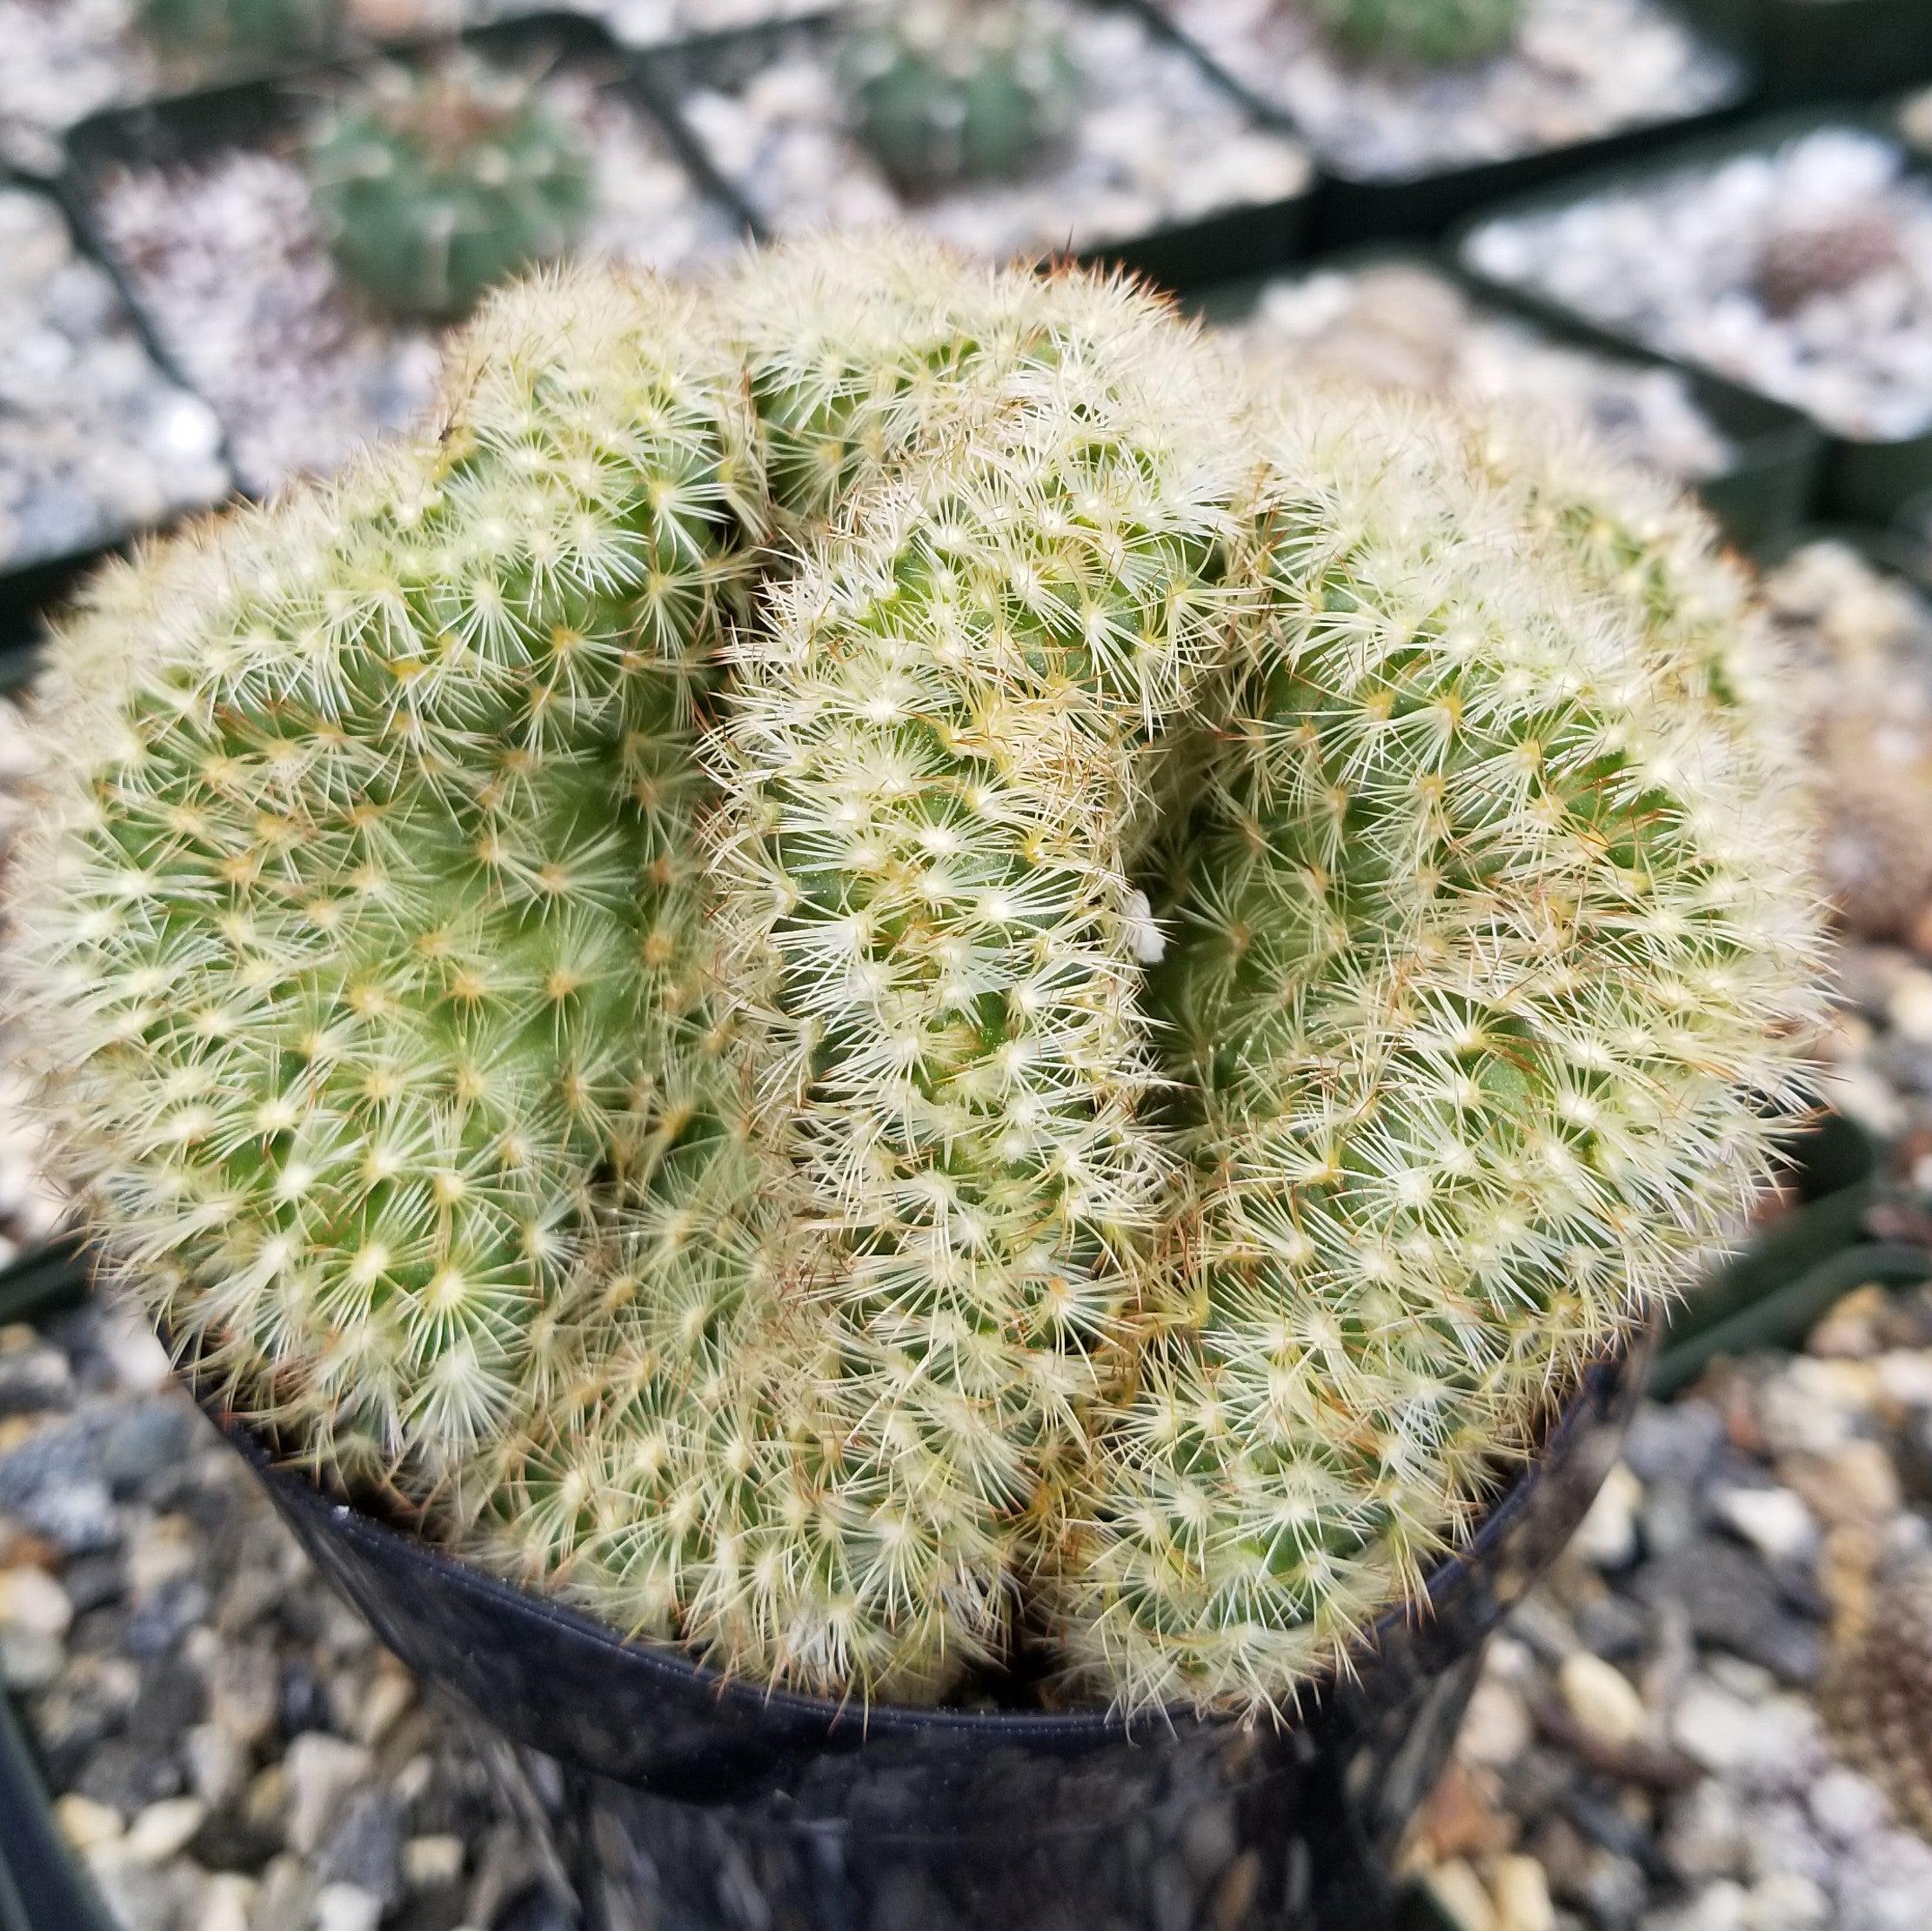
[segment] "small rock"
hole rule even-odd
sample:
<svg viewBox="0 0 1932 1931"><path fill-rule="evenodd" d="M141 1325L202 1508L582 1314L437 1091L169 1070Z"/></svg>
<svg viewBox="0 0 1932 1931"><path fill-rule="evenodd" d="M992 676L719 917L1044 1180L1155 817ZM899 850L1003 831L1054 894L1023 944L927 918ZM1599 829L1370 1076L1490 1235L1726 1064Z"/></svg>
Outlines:
<svg viewBox="0 0 1932 1931"><path fill-rule="evenodd" d="M372 1777L374 1758L365 1747L318 1730L297 1735L284 1761L288 1785L288 1838L291 1847L300 1854L313 1854L331 1830L349 1795Z"/></svg>
<svg viewBox="0 0 1932 1931"><path fill-rule="evenodd" d="M1571 1548L1582 1560L1602 1570L1625 1569L1635 1558L1638 1551L1638 1511L1643 1500L1643 1486L1625 1463L1620 1462L1611 1468L1573 1540Z"/></svg>
<svg viewBox="0 0 1932 1931"><path fill-rule="evenodd" d="M412 1891L454 1885L460 1880L465 1860L465 1848L462 1839L452 1834L439 1834L411 1838L404 1850L404 1869L406 1884Z"/></svg>
<svg viewBox="0 0 1932 1931"><path fill-rule="evenodd" d="M1724 1422L1717 1410L1706 1403L1688 1400L1669 1405L1645 1403L1635 1417L1624 1445L1623 1463L1643 1484L1668 1480L1691 1487L1697 1485L1724 1443Z"/></svg>
<svg viewBox="0 0 1932 1931"><path fill-rule="evenodd" d="M270 1642L224 1645L211 1672L208 1686L211 1716L242 1749L248 1750L264 1743L275 1730L279 1709L279 1673L274 1649Z"/></svg>
<svg viewBox="0 0 1932 1931"><path fill-rule="evenodd" d="M316 1861L318 1872L325 1885L344 1884L374 1896L385 1911L400 1900L404 1888L402 1861L404 1821L400 1804L390 1790L378 1784L352 1794L320 1844Z"/></svg>
<svg viewBox="0 0 1932 1931"><path fill-rule="evenodd" d="M1887 1827L1889 1809L1883 1796L1868 1779L1845 1767L1834 1767L1815 1781L1807 1794L1808 1808L1819 1828L1837 1843L1848 1847L1864 1843Z"/></svg>
<svg viewBox="0 0 1932 1931"><path fill-rule="evenodd" d="M1500 1769L1519 1759L1533 1741L1534 1726L1521 1695L1492 1675L1486 1675L1474 1693L1457 1741L1457 1753L1465 1762Z"/></svg>
<svg viewBox="0 0 1932 1931"><path fill-rule="evenodd" d="M353 1718L352 1731L358 1741L371 1748L380 1744L415 1701L416 1689L412 1679L395 1667L382 1667L378 1669L360 1700Z"/></svg>
<svg viewBox="0 0 1932 1931"><path fill-rule="evenodd" d="M195 1837L208 1816L208 1806L197 1798L186 1796L161 1801L146 1807L134 1818L126 1833L125 1843L128 1854L150 1864L161 1864L178 1855Z"/></svg>
<svg viewBox="0 0 1932 1931"><path fill-rule="evenodd" d="M1487 1892L1472 1868L1461 1861L1451 1861L1422 1872L1422 1882L1434 1905L1456 1931L1499 1931L1496 1914Z"/></svg>
<svg viewBox="0 0 1932 1931"><path fill-rule="evenodd" d="M381 1900L351 1884L336 1883L324 1886L315 1899L314 1931L378 1931L384 1914Z"/></svg>
<svg viewBox="0 0 1932 1931"><path fill-rule="evenodd" d="M1578 1651L1565 1660L1558 1673L1558 1685L1566 1707L1583 1731L1607 1747L1623 1750L1648 1738L1651 1727L1649 1716L1636 1690L1620 1671L1587 1651Z"/></svg>
<svg viewBox="0 0 1932 1931"><path fill-rule="evenodd" d="M254 1880L237 1874L224 1873L211 1876L202 1894L201 1915L195 1931L251 1931L251 1910L260 1888Z"/></svg>
<svg viewBox="0 0 1932 1931"><path fill-rule="evenodd" d="M1727 1487L1715 1491L1711 1501L1719 1518L1773 1563L1798 1563L1808 1560L1818 1545L1818 1525L1802 1498L1788 1488Z"/></svg>
<svg viewBox="0 0 1932 1931"><path fill-rule="evenodd" d="M192 1788L211 1807L229 1806L246 1784L249 1767L248 1753L218 1723L206 1722L193 1726L183 1738L183 1752Z"/></svg>
<svg viewBox="0 0 1932 1931"><path fill-rule="evenodd" d="M68 1792L56 1800L52 1807L55 1819L67 1843L77 1853L84 1854L99 1845L117 1841L124 1833L121 1814L110 1807L93 1801L76 1792Z"/></svg>
<svg viewBox="0 0 1932 1931"><path fill-rule="evenodd" d="M1554 1931L1555 1914L1543 1868L1534 1857L1514 1854L1495 1860L1484 1871L1494 1905L1496 1931Z"/></svg>
<svg viewBox="0 0 1932 1931"><path fill-rule="evenodd" d="M0 1683L15 1692L28 1695L51 1686L59 1674L64 1660L63 1647L56 1638L30 1629L0 1627Z"/></svg>
<svg viewBox="0 0 1932 1931"><path fill-rule="evenodd" d="M1807 1684L1815 1680L1822 1667L1822 1651L1818 1623L1826 1606L1811 1593L1796 1607L1798 1579L1774 1573L1755 1552L1735 1542L1706 1536L1642 1567L1633 1579L1633 1594L1658 1611L1672 1605L1682 1610L1700 1643L1718 1647L1771 1670L1787 1682Z"/></svg>

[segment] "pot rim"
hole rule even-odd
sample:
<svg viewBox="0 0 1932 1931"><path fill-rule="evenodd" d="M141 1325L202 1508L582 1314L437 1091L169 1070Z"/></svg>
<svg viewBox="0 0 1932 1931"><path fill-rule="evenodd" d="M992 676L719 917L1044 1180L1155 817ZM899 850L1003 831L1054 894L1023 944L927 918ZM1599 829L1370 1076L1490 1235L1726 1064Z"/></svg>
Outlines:
<svg viewBox="0 0 1932 1931"><path fill-rule="evenodd" d="M232 1409L203 1400L199 1404L283 1505L338 1535L436 1570L445 1585L513 1614L594 1645L669 1687L710 1689L714 1700L746 1716L775 1716L870 1739L948 1734L1058 1743L1126 1733L1137 1724L1174 1730L1185 1724L1243 1721L1242 1717L1176 1703L1125 1712L1117 1703L1056 1710L952 1709L833 1698L764 1685L750 1678L729 1675L671 1645L629 1638L581 1607L526 1589L321 1488L311 1473L277 1456L262 1434ZM1621 1338L1585 1368L1552 1416L1534 1451L1485 1512L1474 1533L1429 1570L1419 1597L1383 1611L1353 1651L1350 1675L1364 1674L1387 1638L1404 1627L1419 1621L1492 1550L1534 1496L1544 1476L1642 1345L1653 1320ZM1311 1679L1284 1700L1294 1716L1334 1680L1332 1674Z"/></svg>

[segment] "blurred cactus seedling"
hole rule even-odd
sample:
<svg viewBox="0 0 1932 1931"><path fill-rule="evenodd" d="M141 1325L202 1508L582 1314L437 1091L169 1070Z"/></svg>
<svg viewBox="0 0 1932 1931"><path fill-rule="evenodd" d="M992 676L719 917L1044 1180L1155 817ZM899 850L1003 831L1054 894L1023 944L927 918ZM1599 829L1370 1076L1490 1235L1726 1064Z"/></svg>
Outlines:
<svg viewBox="0 0 1932 1931"><path fill-rule="evenodd" d="M261 61L312 53L330 43L341 22L341 0L140 0L137 22L144 37L165 56L207 61L237 58Z"/></svg>
<svg viewBox="0 0 1932 1931"><path fill-rule="evenodd" d="M854 127L880 166L895 183L916 192L962 182L1020 176L1070 131L1079 108L1082 78L1054 23L1039 6L976 3L976 0L917 0L903 8L873 8L852 28L845 46L844 63Z"/></svg>
<svg viewBox="0 0 1932 1931"><path fill-rule="evenodd" d="M398 315L445 317L465 313L488 287L526 266L564 255L579 234L593 198L591 163L580 137L545 104L529 79L462 56L418 71L388 65L331 112L310 142L307 162L315 203L326 236L344 271L374 300Z"/></svg>
<svg viewBox="0 0 1932 1931"><path fill-rule="evenodd" d="M1881 203L1871 206L1835 210L1828 217L1788 222L1777 229L1764 247L1756 268L1756 290L1767 310L1775 316L1790 316L1818 299L1843 294L1871 277L1902 265L1904 248L1894 218Z"/></svg>
<svg viewBox="0 0 1932 1931"><path fill-rule="evenodd" d="M1521 29L1529 0L1305 0L1306 9L1346 53L1372 62L1412 63L1431 66L1454 66L1491 57L1510 45Z"/></svg>

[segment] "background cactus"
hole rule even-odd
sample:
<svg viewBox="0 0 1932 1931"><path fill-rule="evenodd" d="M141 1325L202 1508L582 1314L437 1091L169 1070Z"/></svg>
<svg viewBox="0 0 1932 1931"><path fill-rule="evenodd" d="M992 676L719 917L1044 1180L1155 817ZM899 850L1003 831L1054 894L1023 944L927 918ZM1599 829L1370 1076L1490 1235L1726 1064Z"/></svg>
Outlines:
<svg viewBox="0 0 1932 1931"><path fill-rule="evenodd" d="M1835 209L1828 217L1791 221L1778 227L1766 242L1756 266L1755 285L1765 307L1775 317L1792 316L1818 298L1842 295L1872 277L1903 265L1906 248L1893 213L1881 199L1868 206Z"/></svg>
<svg viewBox="0 0 1932 1931"><path fill-rule="evenodd" d="M1050 15L1033 0L913 0L861 18L847 33L843 62L856 130L886 174L906 189L927 190L961 180L1019 176L1070 128L1078 110L1082 80Z"/></svg>
<svg viewBox="0 0 1932 1931"><path fill-rule="evenodd" d="M587 275L523 291L493 308L458 351L439 434L367 462L347 478L184 538L110 578L58 645L44 727L62 757L15 914L39 1000L32 1022L94 1226L172 1340L291 1446L352 1476L396 1471L418 1495L510 1419L561 1288L595 1231L592 1182L665 1110L686 1028L692 852L680 832L703 653L733 591L732 549L757 515L736 493L745 477L744 427L680 298Z"/></svg>
<svg viewBox="0 0 1932 1931"><path fill-rule="evenodd" d="M138 23L141 32L165 55L208 60L245 59L258 61L295 58L325 46L339 28L343 12L341 0L139 0Z"/></svg>
<svg viewBox="0 0 1932 1931"><path fill-rule="evenodd" d="M1519 31L1531 0L1302 0L1309 14L1346 52L1373 61L1415 62L1426 65L1454 65L1487 57L1510 44Z"/></svg>
<svg viewBox="0 0 1932 1931"><path fill-rule="evenodd" d="M418 70L387 63L327 113L307 145L305 162L323 229L344 271L369 295L396 314L435 317L461 315L490 286L525 266L565 254L590 212L593 187L590 158L580 136L552 110L530 81L464 54L452 54Z"/></svg>
<svg viewBox="0 0 1932 1931"><path fill-rule="evenodd" d="M1823 1706L1841 1749L1886 1792L1900 1821L1932 1840L1932 1562L1921 1555L1896 1560L1877 1577L1860 1577L1853 1601L1842 1605L1832 1663L1824 1685Z"/></svg>

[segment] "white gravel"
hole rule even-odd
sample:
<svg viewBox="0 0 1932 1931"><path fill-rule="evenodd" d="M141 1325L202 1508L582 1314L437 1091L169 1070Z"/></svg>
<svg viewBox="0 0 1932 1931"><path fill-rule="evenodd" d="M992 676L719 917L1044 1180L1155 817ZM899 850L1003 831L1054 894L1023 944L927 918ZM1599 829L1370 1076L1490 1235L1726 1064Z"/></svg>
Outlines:
<svg viewBox="0 0 1932 1931"><path fill-rule="evenodd" d="M438 360L433 331L395 323L366 309L344 285L317 231L299 164L282 153L237 148L188 170L131 170L110 181L98 205L102 227L160 334L225 422L243 481L259 491L295 472L331 469L369 436L407 424L431 397ZM559 114L589 130L595 156L598 205L582 247L679 275L732 253L740 244L732 217L696 189L655 125L624 97L565 70L545 83Z"/></svg>
<svg viewBox="0 0 1932 1931"><path fill-rule="evenodd" d="M39 173L58 169L60 132L97 110L199 84L220 77L161 59L138 30L138 0L0 0L0 158ZM345 0L346 25L351 34L386 39L441 31L499 12L514 10L521 0L498 5L492 0Z"/></svg>
<svg viewBox="0 0 1932 1931"><path fill-rule="evenodd" d="M220 427L208 406L167 378L147 355L105 271L77 254L64 220L52 201L31 190L0 189L0 568L10 568L108 541L189 509L205 506L227 494L231 480L219 453Z"/></svg>
<svg viewBox="0 0 1932 1931"><path fill-rule="evenodd" d="M1699 408L1683 373L1559 344L1521 321L1485 308L1419 261L1403 260L1354 270L1331 269L1268 282L1237 331L1257 351L1291 352L1296 371L1331 373L1380 387L1451 395L1479 406L1530 409L1566 430L1589 432L1621 458L1683 482L1708 478L1730 466L1737 451Z"/></svg>
<svg viewBox="0 0 1932 1931"><path fill-rule="evenodd" d="M828 13L832 0L585 0L585 10L598 16L618 40L635 47L654 47L699 35L730 31Z"/></svg>
<svg viewBox="0 0 1932 1931"><path fill-rule="evenodd" d="M1487 277L1534 290L1609 329L1800 407L1835 434L1873 441L1910 438L1932 429L1932 181L1907 169L1902 150L1891 142L1852 127L1825 127L1775 148L1595 193L1552 210L1489 221L1467 243L1467 259ZM1782 231L1814 229L1827 237L1858 216L1875 216L1896 237L1896 259L1838 291L1822 295L1784 314L1772 312L1755 284L1765 247Z"/></svg>
<svg viewBox="0 0 1932 1931"><path fill-rule="evenodd" d="M1252 93L1287 111L1327 164L1353 178L1395 179L1568 146L1629 128L1683 117L1721 104L1741 90L1735 62L1704 43L1656 0L1534 0L1516 45L1492 59L1456 68L1379 67L1340 57L1292 0L1157 0L1176 25Z"/></svg>
<svg viewBox="0 0 1932 1931"><path fill-rule="evenodd" d="M694 87L681 103L687 120L716 164L775 233L787 234L824 225L859 226L899 217L981 257L1100 248L1236 207L1278 203L1308 187L1313 167L1298 141L1264 127L1183 51L1162 42L1141 20L1120 9L1056 3L1069 52L1088 83L1077 131L1068 146L1021 181L970 184L914 201L902 197L847 131L832 37L803 30L780 37L754 72Z"/></svg>

